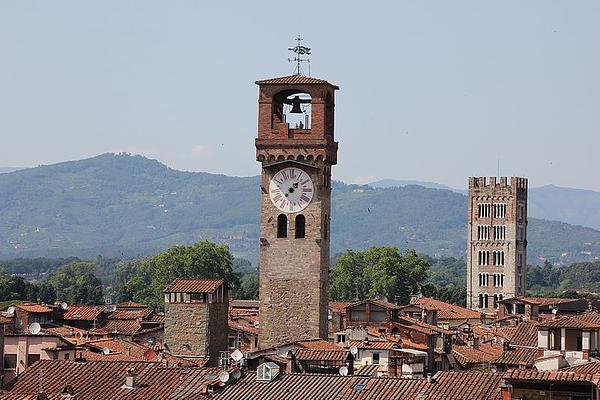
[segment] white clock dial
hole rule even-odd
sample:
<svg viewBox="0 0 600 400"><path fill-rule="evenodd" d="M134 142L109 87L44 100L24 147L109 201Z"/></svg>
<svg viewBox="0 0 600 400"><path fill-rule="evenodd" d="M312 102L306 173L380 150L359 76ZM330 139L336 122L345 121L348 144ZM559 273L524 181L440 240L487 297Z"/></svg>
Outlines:
<svg viewBox="0 0 600 400"><path fill-rule="evenodd" d="M301 211L309 205L312 200L314 192L314 185L309 175L304 171L298 168L293 167L289 167L281 170L272 177L269 187L269 195L272 202L279 210L289 213Z"/></svg>

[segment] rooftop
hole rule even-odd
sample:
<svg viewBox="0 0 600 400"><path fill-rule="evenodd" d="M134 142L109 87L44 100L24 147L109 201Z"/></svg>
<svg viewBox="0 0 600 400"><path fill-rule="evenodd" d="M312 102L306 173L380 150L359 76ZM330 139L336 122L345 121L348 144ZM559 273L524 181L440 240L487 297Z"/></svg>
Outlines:
<svg viewBox="0 0 600 400"><path fill-rule="evenodd" d="M325 84L330 85L337 89L339 89L337 86L332 84L325 80L320 79L308 76L301 75L292 75L261 80L257 80L255 83L258 85L296 85Z"/></svg>
<svg viewBox="0 0 600 400"><path fill-rule="evenodd" d="M220 286L224 284L224 279L192 279L178 278L173 282L166 287L164 291L166 293L212 293L216 291Z"/></svg>
<svg viewBox="0 0 600 400"><path fill-rule="evenodd" d="M476 319L480 319L481 315L480 313L463 307L451 304L435 299L427 297L420 297L413 303L416 305L420 305L426 309L438 310L438 320L455 320Z"/></svg>

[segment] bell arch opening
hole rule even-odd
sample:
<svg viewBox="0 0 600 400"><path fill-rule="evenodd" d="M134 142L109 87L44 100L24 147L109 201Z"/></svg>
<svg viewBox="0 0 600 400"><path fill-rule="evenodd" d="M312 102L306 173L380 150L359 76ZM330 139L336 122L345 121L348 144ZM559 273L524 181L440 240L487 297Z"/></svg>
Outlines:
<svg viewBox="0 0 600 400"><path fill-rule="evenodd" d="M312 98L310 94L297 90L291 89L277 93L273 98L272 128L276 128L279 123L288 123L289 129L311 129L312 117L311 119L312 107Z"/></svg>

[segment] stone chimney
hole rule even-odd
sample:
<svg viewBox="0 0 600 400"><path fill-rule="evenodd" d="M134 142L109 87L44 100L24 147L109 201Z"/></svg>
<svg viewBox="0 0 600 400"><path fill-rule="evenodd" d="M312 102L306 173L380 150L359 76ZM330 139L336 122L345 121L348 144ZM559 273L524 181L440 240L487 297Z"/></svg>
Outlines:
<svg viewBox="0 0 600 400"><path fill-rule="evenodd" d="M126 372L126 376L125 383L122 388L127 389L135 389L136 385L136 377L137 375L134 368L128 368Z"/></svg>

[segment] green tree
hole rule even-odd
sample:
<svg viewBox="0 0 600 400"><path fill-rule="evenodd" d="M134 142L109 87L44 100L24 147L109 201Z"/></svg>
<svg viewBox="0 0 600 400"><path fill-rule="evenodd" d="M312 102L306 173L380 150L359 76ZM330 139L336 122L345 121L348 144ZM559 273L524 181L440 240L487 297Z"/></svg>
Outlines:
<svg viewBox="0 0 600 400"><path fill-rule="evenodd" d="M401 251L397 248L392 246L385 246L381 247L373 247L367 250L358 252L350 250L337 257L331 276L330 297L335 300L351 300L356 298L361 299L377 296L385 296L391 301L402 303L408 303L411 294L417 293L424 284L427 278L428 262L417 254L414 250L407 250Z"/></svg>
<svg viewBox="0 0 600 400"><path fill-rule="evenodd" d="M103 288L101 283L95 274L95 263L91 262L72 262L57 269L47 278L47 283L53 287L56 292L58 298L72 304L103 304Z"/></svg>
<svg viewBox="0 0 600 400"><path fill-rule="evenodd" d="M259 298L259 279L258 275L254 274L248 274L243 277L240 284L239 288L236 292L236 299L243 299L254 300Z"/></svg>
<svg viewBox="0 0 600 400"><path fill-rule="evenodd" d="M132 296L133 300L144 303L156 309L162 309L164 300L163 293L164 288L177 278L223 278L235 290L239 285L239 278L233 269L233 257L229 250L228 246L205 241L201 241L190 246L174 246L152 257L145 259L142 263L139 273L128 281L125 288Z"/></svg>

